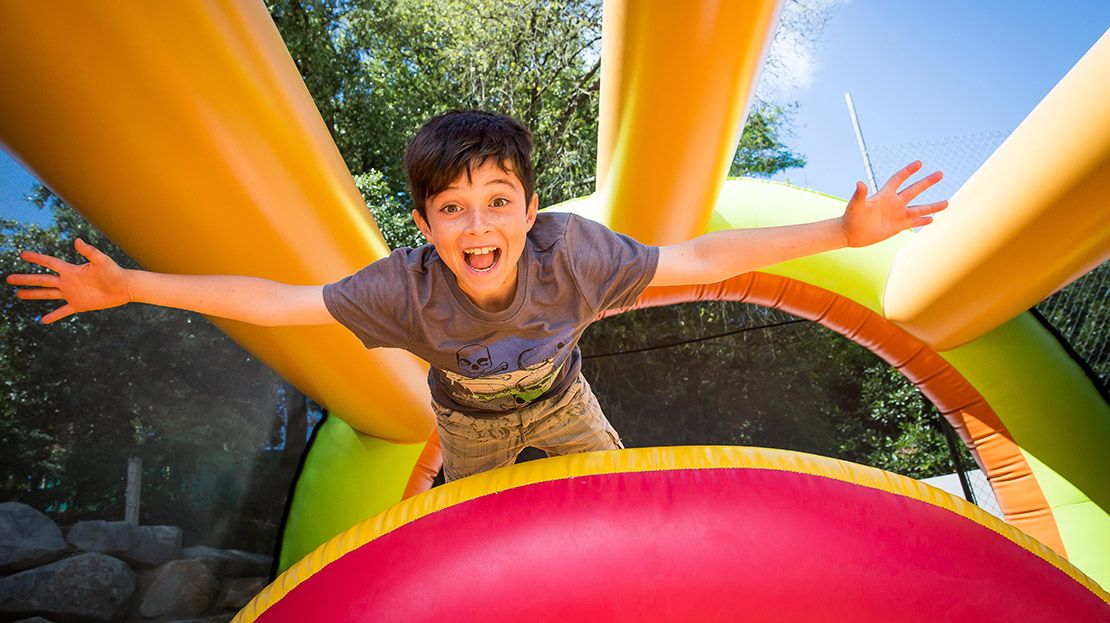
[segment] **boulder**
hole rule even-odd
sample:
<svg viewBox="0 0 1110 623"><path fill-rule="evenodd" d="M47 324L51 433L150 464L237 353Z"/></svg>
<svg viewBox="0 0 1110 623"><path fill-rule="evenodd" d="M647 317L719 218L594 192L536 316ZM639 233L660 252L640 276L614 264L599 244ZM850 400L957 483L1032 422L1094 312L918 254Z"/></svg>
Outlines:
<svg viewBox="0 0 1110 623"><path fill-rule="evenodd" d="M194 617L203 613L209 608L217 587L217 582L204 564L196 560L176 560L167 563L158 569L140 604L140 611L143 616L149 618L162 617L167 618Z"/></svg>
<svg viewBox="0 0 1110 623"><path fill-rule="evenodd" d="M200 561L207 567L212 574L224 578L253 577L268 576L273 560L272 556L260 555L233 549L227 550L219 549L206 546L196 546L183 549L181 558Z"/></svg>
<svg viewBox="0 0 1110 623"><path fill-rule="evenodd" d="M99 621L108 622L123 618L135 589L135 575L123 561L102 554L87 553L17 573L0 579L0 620L37 614L61 620Z"/></svg>
<svg viewBox="0 0 1110 623"><path fill-rule="evenodd" d="M111 555L127 550L131 544L133 526L127 522L117 521L94 520L78 522L69 529L65 539L81 552L99 553Z"/></svg>
<svg viewBox="0 0 1110 623"><path fill-rule="evenodd" d="M175 526L138 526L135 530L131 549L126 554L125 559L137 566L157 567L169 561L179 558L182 550L182 542L183 530Z"/></svg>
<svg viewBox="0 0 1110 623"><path fill-rule="evenodd" d="M135 570L136 580L136 590L131 609L125 623L155 623L143 617L139 611L139 606L143 601L149 592L150 587L153 583L157 569L139 569Z"/></svg>
<svg viewBox="0 0 1110 623"><path fill-rule="evenodd" d="M216 601L215 607L222 610L239 610L248 604L250 600L267 586L267 578L261 577L250 577L248 578L235 578L223 582L219 596Z"/></svg>
<svg viewBox="0 0 1110 623"><path fill-rule="evenodd" d="M113 521L96 520L76 523L68 532L67 541L80 551L102 553L117 557L137 567L152 568L179 557L181 551L182 529L174 526L134 526L124 521Z"/></svg>
<svg viewBox="0 0 1110 623"><path fill-rule="evenodd" d="M5 574L45 564L58 559L65 553L67 547L60 528L46 515L27 505L16 502L0 503L0 574Z"/></svg>

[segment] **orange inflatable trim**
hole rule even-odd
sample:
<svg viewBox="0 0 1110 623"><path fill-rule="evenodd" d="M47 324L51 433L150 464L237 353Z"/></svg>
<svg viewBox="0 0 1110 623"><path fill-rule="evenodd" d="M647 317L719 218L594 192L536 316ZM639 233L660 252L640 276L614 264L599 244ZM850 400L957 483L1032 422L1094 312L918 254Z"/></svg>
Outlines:
<svg viewBox="0 0 1110 623"><path fill-rule="evenodd" d="M902 373L928 397L970 448L990 481L1006 520L1066 558L1066 551L1048 503L1019 447L996 414L979 392L950 364L925 344L873 311L843 296L797 280L755 271L714 284L648 288L631 308L611 311L608 316L636 309L699 301L729 301L750 303L778 309L820 324L864 346ZM432 438L411 475L405 498L429 489L441 462L437 437Z"/></svg>

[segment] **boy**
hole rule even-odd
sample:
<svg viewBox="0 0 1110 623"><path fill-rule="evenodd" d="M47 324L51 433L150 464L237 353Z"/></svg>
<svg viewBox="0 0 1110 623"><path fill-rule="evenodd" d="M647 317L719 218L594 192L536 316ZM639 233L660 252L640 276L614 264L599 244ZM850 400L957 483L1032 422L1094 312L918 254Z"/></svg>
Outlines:
<svg viewBox="0 0 1110 623"><path fill-rule="evenodd" d="M175 307L266 326L342 323L368 347L388 346L406 349L431 363L429 382L439 429L446 481L512 463L524 446L535 446L553 455L623 447L582 375L577 341L587 326L607 309L630 305L646 287L714 282L786 260L846 246L864 246L887 238L907 228L925 225L947 202L908 208L908 202L941 179L939 171L898 192L898 188L922 166L916 161L895 175L870 199L860 181L841 218L797 226L715 232L675 245L647 246L586 219L569 214L537 212L529 130L511 118L478 111L453 111L430 120L411 140L403 157L414 204L412 217L430 244L414 249L402 249L331 285L293 286L250 277L169 275L122 269L98 250L78 239L74 246L90 263L76 266L49 256L24 251L20 257L58 273L9 275L7 283L34 287L17 292L23 299L64 299L67 303L42 318L48 324L74 313L139 302Z"/></svg>

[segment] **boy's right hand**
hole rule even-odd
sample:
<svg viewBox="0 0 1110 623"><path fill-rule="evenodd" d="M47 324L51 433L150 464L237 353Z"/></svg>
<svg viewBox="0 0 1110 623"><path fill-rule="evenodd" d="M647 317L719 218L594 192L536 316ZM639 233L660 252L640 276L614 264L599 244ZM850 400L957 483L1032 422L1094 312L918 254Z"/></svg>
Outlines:
<svg viewBox="0 0 1110 623"><path fill-rule="evenodd" d="M7 284L32 287L16 291L20 299L55 300L65 300L65 304L42 317L42 324L49 324L76 313L120 306L130 302L128 273L109 257L91 245L78 238L74 244L76 250L90 262L83 264L71 264L53 256L26 251L20 252L20 258L28 262L40 265L58 274L37 273L33 274L12 274L7 277Z"/></svg>

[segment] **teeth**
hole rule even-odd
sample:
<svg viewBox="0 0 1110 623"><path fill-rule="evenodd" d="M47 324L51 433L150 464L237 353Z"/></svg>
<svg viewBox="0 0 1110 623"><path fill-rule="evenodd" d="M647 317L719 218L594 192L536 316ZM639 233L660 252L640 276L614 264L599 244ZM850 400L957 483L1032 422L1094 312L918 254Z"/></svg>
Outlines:
<svg viewBox="0 0 1110 623"><path fill-rule="evenodd" d="M496 250L498 248L494 246L490 246L488 247L475 248L469 249L465 249L463 253L474 255L481 255L490 253Z"/></svg>

